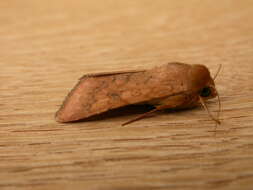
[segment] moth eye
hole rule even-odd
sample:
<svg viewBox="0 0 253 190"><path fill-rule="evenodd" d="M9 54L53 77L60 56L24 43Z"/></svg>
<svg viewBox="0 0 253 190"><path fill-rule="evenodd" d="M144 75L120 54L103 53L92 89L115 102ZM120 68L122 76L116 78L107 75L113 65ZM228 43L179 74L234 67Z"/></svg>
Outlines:
<svg viewBox="0 0 253 190"><path fill-rule="evenodd" d="M200 96L205 97L207 97L211 95L211 89L209 87L205 87L201 90L200 95Z"/></svg>

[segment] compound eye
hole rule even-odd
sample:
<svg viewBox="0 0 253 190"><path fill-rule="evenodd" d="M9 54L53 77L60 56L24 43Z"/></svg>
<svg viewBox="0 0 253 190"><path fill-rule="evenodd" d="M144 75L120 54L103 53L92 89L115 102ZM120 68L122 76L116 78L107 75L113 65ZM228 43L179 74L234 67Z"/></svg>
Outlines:
<svg viewBox="0 0 253 190"><path fill-rule="evenodd" d="M211 91L210 87L205 87L201 90L200 95L202 97L207 97L211 95Z"/></svg>

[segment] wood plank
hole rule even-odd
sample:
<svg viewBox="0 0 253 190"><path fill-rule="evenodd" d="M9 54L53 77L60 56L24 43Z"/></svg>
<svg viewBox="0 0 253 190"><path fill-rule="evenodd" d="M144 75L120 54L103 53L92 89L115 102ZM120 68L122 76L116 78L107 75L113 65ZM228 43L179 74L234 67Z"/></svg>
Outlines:
<svg viewBox="0 0 253 190"><path fill-rule="evenodd" d="M25 1L14 0L0 2L0 81L0 189L82 189L97 190L128 189L251 189L253 185L253 42L252 32L253 6L252 0L236 1L191 0L171 1L156 0L122 1L111 0L105 1L71 1L63 0ZM83 74L97 72L108 72L122 70L145 69L173 61L177 61L192 64L205 64L213 74L222 63L222 70L216 82L222 100L222 124L214 133L214 124L202 108L169 113L162 112L153 117L142 120L125 127L121 127L122 123L145 111L145 109L130 108L95 121L61 124L54 121L54 114L68 92ZM212 101L209 105L213 112L217 111L217 101Z"/></svg>

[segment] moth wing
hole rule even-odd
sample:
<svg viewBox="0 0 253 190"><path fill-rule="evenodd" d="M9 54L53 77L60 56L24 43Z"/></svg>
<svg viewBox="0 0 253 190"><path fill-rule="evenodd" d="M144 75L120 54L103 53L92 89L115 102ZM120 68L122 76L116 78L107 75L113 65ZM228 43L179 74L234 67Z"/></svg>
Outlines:
<svg viewBox="0 0 253 190"><path fill-rule="evenodd" d="M89 93L90 89L96 90L95 89L101 88L101 84L94 84L97 80L97 78L103 78L105 81L113 76L117 77L117 76L125 74L141 73L147 71L145 70L126 70L126 71L104 72L86 74L79 79L80 81L76 85L70 92L65 99L59 110L56 112L55 117L57 121L62 122L66 122L78 120L84 118L94 115L96 115L92 112L87 111L91 107L93 103L97 103L91 100L85 101L85 98L82 97L83 94L85 94ZM103 109L99 111L99 108L96 108L96 114L103 112L104 112ZM88 99L94 95L90 94ZM93 79L93 81L89 81L89 79ZM89 87L87 87L83 87L85 86L90 86ZM93 82L93 87L91 87ZM106 83L107 82L103 83L102 85Z"/></svg>
<svg viewBox="0 0 253 190"><path fill-rule="evenodd" d="M139 104L147 102L154 105L161 104L161 100L169 96L181 93L188 89L188 72L191 67L190 65L174 63L175 64L169 64L154 68L150 70L137 70L113 72L90 74L83 76L79 82L68 95L60 109L56 114L56 120L60 122L66 122L79 120L114 109L128 105L135 104Z"/></svg>

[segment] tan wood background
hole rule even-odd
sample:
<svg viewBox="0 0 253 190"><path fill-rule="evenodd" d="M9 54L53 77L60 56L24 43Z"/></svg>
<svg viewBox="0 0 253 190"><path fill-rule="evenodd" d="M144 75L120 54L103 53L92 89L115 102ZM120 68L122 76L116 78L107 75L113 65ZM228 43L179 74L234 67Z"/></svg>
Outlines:
<svg viewBox="0 0 253 190"><path fill-rule="evenodd" d="M74 1L62 0L25 1L15 0L6 1L2 0L0 4L0 146L0 189L87 189L91 190L174 189L253 189L253 0L225 0L221 1L207 0L150 0L128 1L109 0L105 1L79 0ZM170 113L164 112L122 128L121 123L134 117L145 110L124 110L109 117L93 121L68 124L59 124L54 121L54 115L67 93L84 73L137 69L145 69L173 61L179 61L192 64L205 64L213 74L221 63L223 68L216 82L220 94L223 108L221 119L223 124L214 133L214 125L202 108ZM217 111L217 100L209 104L213 112Z"/></svg>

